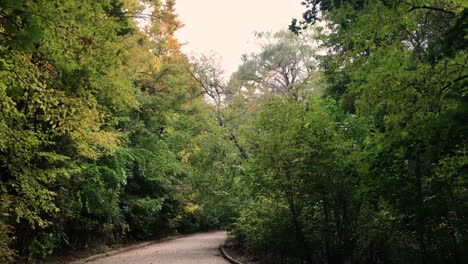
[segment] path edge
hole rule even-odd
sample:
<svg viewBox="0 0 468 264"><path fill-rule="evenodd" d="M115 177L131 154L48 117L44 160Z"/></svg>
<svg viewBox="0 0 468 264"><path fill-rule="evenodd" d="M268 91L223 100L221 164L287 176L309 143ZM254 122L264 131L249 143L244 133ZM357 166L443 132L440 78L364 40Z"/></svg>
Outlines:
<svg viewBox="0 0 468 264"><path fill-rule="evenodd" d="M165 238L164 239L145 242L138 244L122 248L99 254L82 259L70 262L67 264L82 264L95 260L106 257L112 256L128 251L145 247L153 244L170 241L171 240L173 240L187 236L185 235L179 235L177 236L173 236Z"/></svg>
<svg viewBox="0 0 468 264"><path fill-rule="evenodd" d="M230 263L235 264L243 264L243 263L236 260L229 255L225 250L223 246L220 246L219 249L224 258L228 260Z"/></svg>

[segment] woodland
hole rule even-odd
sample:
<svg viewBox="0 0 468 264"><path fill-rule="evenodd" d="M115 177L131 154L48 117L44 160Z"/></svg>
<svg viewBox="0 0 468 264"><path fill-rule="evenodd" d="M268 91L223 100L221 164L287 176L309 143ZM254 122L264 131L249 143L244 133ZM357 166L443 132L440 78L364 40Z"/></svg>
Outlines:
<svg viewBox="0 0 468 264"><path fill-rule="evenodd" d="M227 81L216 54L184 55L174 34L183 25L175 13L175 0L0 0L0 263L37 263L49 256L72 250L157 238L176 232L185 233L216 229L227 229L249 254L273 263L408 263L468 263L468 4L463 0L303 0L304 12L301 20L293 20L288 30L256 33L262 50L243 55L241 66ZM151 7L152 14L144 13L144 4Z"/></svg>

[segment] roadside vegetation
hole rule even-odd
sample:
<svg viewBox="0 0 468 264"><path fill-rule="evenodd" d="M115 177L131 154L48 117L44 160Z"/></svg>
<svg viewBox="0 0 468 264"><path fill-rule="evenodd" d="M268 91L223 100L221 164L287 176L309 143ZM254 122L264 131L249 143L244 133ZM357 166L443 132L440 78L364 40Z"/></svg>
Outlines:
<svg viewBox="0 0 468 264"><path fill-rule="evenodd" d="M289 31L256 33L262 50L244 56L238 70L226 81L216 55L203 54L190 58L182 54L174 33L181 25L174 10L175 1L143 1L150 10L136 0L67 0L59 1L0 0L0 263L36 261L63 251L158 237L174 232L182 233L221 228L229 229L249 254L274 263L464 263L468 261L468 63L467 47L468 15L466 3L460 0L349 0L305 0L304 20L292 22Z"/></svg>

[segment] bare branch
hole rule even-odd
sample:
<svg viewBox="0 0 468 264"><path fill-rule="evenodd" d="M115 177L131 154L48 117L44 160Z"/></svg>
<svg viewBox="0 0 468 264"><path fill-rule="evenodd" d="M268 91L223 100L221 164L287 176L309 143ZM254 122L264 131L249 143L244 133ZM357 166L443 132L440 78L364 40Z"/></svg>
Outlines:
<svg viewBox="0 0 468 264"><path fill-rule="evenodd" d="M411 12L418 9L427 9L429 10L441 12L453 15L455 15L455 13L451 11L443 9L438 7L430 6L422 5L424 6L417 6L412 4L405 1L404 3L410 6L412 8L408 11Z"/></svg>

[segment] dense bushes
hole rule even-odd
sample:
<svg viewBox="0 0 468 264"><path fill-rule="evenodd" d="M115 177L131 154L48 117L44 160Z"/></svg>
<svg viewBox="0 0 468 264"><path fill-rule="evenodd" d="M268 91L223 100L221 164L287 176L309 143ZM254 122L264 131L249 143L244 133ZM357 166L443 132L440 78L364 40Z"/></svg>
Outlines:
<svg viewBox="0 0 468 264"><path fill-rule="evenodd" d="M77 1L3 0L0 4L0 260L5 263L18 260L33 262L59 251L154 237L175 231L186 232L229 227L249 253L279 263L463 263L468 261L467 191L468 159L468 118L466 40L466 7L459 1L305 1L308 9L302 22L295 21L291 27L299 36L286 32L257 34L264 42L260 52L244 56L244 63L226 84L214 57L204 55L190 64L173 35L180 25L174 13L174 1L144 1L154 9L144 33L132 18L144 9L136 0ZM304 27L319 20L326 21L326 29L313 36ZM327 52L314 50L319 40Z"/></svg>
<svg viewBox="0 0 468 264"><path fill-rule="evenodd" d="M309 84L295 86L306 91L300 94L292 87L289 93L277 94L269 93L260 104L260 113L250 125L251 159L246 163L247 175L242 182L251 198L244 205L233 231L251 253L269 258L276 263L421 263L462 263L467 261L466 191L467 157L466 47L456 41L467 33L459 26L466 17L466 8L458 1L425 1L423 5L394 1L325 1L308 1L308 10L302 23L295 21L291 28L297 32L310 23L323 19L327 19L328 27L319 37L329 52L325 55L318 56L323 75L324 92L321 99L309 91L315 88ZM450 34L456 30L457 36Z"/></svg>
<svg viewBox="0 0 468 264"><path fill-rule="evenodd" d="M222 226L215 212L209 220L202 220L206 215L185 214L185 209L191 205L200 206L201 200L192 196L198 191L187 187L197 180L200 163L188 161L184 155L192 145L193 139L203 133L214 140L217 132L207 134L216 124L209 114L200 89L186 70L190 65L186 57L180 53L179 45L173 35L180 25L174 13L174 1L141 1L153 8L153 14L147 18L148 27L143 31L134 19L145 9L139 0L30 1L0 0L0 263L22 260L34 263L39 259L63 250L91 247L97 244L114 244L130 239L146 239L178 231L193 231ZM189 230L182 225L194 225Z"/></svg>

